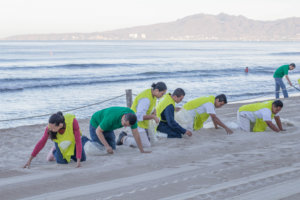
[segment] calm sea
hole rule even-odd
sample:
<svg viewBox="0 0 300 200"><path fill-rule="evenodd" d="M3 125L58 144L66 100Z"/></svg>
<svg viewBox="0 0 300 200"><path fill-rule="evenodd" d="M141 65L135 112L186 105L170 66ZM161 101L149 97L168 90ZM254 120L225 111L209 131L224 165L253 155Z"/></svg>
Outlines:
<svg viewBox="0 0 300 200"><path fill-rule="evenodd" d="M300 42L214 42L192 41L79 41L10 42L0 41L0 120L20 118L56 112L60 110L67 110L99 102L124 94L126 89L132 89L134 94L150 87L152 82L164 81L167 85L170 93L179 86L186 91L185 101L204 95L216 95L224 92L228 97L229 102L246 99L261 97L274 97L274 81L272 77L274 70L281 65L296 62L297 68L289 74L294 83L300 76ZM111 106L125 106L125 96L107 102L73 111L77 118L88 118L96 111ZM38 118L0 122L0 128L5 128L40 123L46 123L49 116ZM294 94L300 92L288 86L289 93ZM243 72L246 66L250 69L248 73Z"/></svg>

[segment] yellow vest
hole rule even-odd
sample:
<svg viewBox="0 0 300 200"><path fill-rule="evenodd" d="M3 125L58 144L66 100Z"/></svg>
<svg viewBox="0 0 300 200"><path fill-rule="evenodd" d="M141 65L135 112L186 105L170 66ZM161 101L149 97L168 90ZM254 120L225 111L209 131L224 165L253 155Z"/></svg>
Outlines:
<svg viewBox="0 0 300 200"><path fill-rule="evenodd" d="M300 79L298 79L298 83L300 86Z"/></svg>
<svg viewBox="0 0 300 200"><path fill-rule="evenodd" d="M156 114L157 116L160 120L165 122L165 120L161 120L161 115L163 111L164 111L167 106L172 105L174 106L174 111L175 109L175 102L171 96L171 94L169 93L167 94L165 94L161 100L159 102L156 108Z"/></svg>
<svg viewBox="0 0 300 200"><path fill-rule="evenodd" d="M274 114L272 112L272 103L275 101L265 101L265 102L250 104L242 106L239 108L239 112L243 111L247 111L254 112L264 108L266 108L270 110L272 114L271 116L272 120L274 118ZM257 118L253 129L253 132L264 132L266 130L267 126L266 122L259 118Z"/></svg>
<svg viewBox="0 0 300 200"><path fill-rule="evenodd" d="M146 113L146 115L150 115L152 113L154 106L155 108L157 98L155 96L153 97L151 90L152 89L149 89L145 90L138 95L137 96L134 100L133 104L132 104L131 108L135 113L137 112L137 108L139 100L144 98L148 98L150 102L149 108L148 109ZM138 126L142 128L147 129L149 128L149 120L144 120L142 121L138 121Z"/></svg>
<svg viewBox="0 0 300 200"><path fill-rule="evenodd" d="M63 156L63 158L67 160L67 162L70 162L71 156L75 155L74 154L75 146L75 138L73 130L73 121L75 117L75 115L70 114L66 114L64 115L66 127L64 134L57 133L57 139L52 140L57 143L60 150ZM61 143L66 141L70 142L70 145L65 149L63 149Z"/></svg>
<svg viewBox="0 0 300 200"><path fill-rule="evenodd" d="M197 108L201 106L206 103L212 103L214 106L215 100L215 96L206 96L204 97L200 97L190 101L185 104L184 104L183 108L186 110L192 110ZM196 115L194 119L194 123L193 126L194 130L198 130L203 127L203 123L207 120L210 115L207 113L200 113L202 114L196 113Z"/></svg>

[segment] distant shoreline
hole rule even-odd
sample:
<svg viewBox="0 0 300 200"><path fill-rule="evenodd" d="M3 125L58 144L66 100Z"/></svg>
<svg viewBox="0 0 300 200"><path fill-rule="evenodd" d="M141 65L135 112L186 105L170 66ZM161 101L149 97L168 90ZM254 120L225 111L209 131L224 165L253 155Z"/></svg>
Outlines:
<svg viewBox="0 0 300 200"><path fill-rule="evenodd" d="M78 40L97 40L101 41L122 40L140 40L145 41L149 40L188 41L196 41L200 40L207 41L300 41L300 31L299 26L300 22L300 18L295 17L282 19L271 21L264 21L254 20L241 16L235 16L222 13L218 15L198 14L184 17L175 21L126 28L114 30L88 33L70 32L72 33L50 33L28 34L16 35L2 38L2 40L67 40L75 41Z"/></svg>

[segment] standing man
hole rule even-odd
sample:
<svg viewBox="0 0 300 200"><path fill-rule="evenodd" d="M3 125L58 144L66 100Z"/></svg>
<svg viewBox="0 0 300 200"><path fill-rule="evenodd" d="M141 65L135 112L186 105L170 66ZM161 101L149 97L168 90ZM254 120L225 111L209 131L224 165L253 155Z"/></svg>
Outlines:
<svg viewBox="0 0 300 200"><path fill-rule="evenodd" d="M282 101L278 100L274 100L276 101L268 101L260 103L256 103L245 105L240 107L237 114L238 123L240 128L245 131L250 132L263 132L266 130L267 126L276 132L283 131L282 124L279 116L279 112L280 112L283 106L283 105ZM276 118L275 119L277 126L272 123L272 118Z"/></svg>
<svg viewBox="0 0 300 200"><path fill-rule="evenodd" d="M116 148L116 144L114 130L122 127L126 127L130 126L132 130L132 134L141 153L150 153L143 150L141 141L140 136L137 129L137 118L133 110L129 108L125 107L110 107L105 109L98 111L94 113L90 121L90 130L91 142L99 148L105 150L106 148L107 153L113 154L113 152Z"/></svg>
<svg viewBox="0 0 300 200"><path fill-rule="evenodd" d="M231 134L234 132L224 124L217 116L215 110L215 108L220 108L224 105L227 104L227 99L225 95L223 94L219 94L221 95L213 96L206 96L197 98L186 103L183 107L182 112L188 111L189 114L193 120L189 123L188 128L190 130L198 130L203 127L203 124L209 117L210 116L213 122L216 129L218 128L218 125L222 127L226 130L227 134Z"/></svg>
<svg viewBox="0 0 300 200"><path fill-rule="evenodd" d="M275 80L275 96L277 100L279 98L279 94L280 88L281 87L284 97L284 98L288 98L288 91L287 93L286 87L282 79L284 75L286 77L287 81L288 81L290 86L292 86L292 84L288 76L288 71L291 70L295 69L296 65L293 63L289 64L291 65L283 65L276 70L273 76Z"/></svg>
<svg viewBox="0 0 300 200"><path fill-rule="evenodd" d="M157 116L160 120L157 130L168 135L168 138L182 138L182 135L185 134L189 136L192 136L192 132L189 131L183 128L176 122L174 118L175 110L175 103L180 103L183 99L185 95L184 89L178 88L173 92L172 96L170 93L169 93L163 96L163 98L158 104L156 108L156 112Z"/></svg>

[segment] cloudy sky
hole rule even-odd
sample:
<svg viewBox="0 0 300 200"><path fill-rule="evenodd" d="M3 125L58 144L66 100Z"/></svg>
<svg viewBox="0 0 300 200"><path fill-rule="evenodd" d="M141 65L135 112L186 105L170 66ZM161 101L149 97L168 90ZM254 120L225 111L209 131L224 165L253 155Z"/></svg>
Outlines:
<svg viewBox="0 0 300 200"><path fill-rule="evenodd" d="M90 32L102 31L156 23L173 21L186 16L200 13L211 14L215 14L224 13L232 15L242 15L249 18L259 20L273 20L290 17L300 17L300 0L0 0L0 38L14 35L25 34L45 33Z"/></svg>

